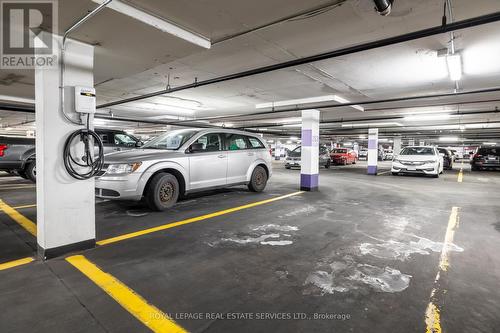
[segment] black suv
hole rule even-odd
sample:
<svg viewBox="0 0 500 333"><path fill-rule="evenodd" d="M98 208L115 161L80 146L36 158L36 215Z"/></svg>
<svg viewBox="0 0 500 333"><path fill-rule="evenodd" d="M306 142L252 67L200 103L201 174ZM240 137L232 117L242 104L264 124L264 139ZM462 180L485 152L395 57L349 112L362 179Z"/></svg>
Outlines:
<svg viewBox="0 0 500 333"><path fill-rule="evenodd" d="M491 169L500 168L500 148L494 147L480 147L473 156L471 160L471 170Z"/></svg>

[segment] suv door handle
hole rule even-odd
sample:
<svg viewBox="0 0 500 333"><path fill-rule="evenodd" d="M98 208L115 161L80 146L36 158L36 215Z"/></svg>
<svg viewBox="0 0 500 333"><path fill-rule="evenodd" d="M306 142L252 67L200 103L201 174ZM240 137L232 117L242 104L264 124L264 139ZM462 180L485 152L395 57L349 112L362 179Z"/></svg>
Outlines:
<svg viewBox="0 0 500 333"><path fill-rule="evenodd" d="M221 154L217 156L219 157L217 158L224 158L227 156L223 154Z"/></svg>

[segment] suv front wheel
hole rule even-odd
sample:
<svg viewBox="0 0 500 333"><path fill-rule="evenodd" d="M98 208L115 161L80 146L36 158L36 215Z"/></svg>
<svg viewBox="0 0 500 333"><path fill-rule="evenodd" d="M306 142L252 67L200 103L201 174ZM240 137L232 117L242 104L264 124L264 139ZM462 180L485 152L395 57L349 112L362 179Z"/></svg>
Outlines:
<svg viewBox="0 0 500 333"><path fill-rule="evenodd" d="M266 170L262 167L261 166L257 166L254 170L251 177L250 181L248 185L249 190L255 192L262 192L266 186L267 182L268 179Z"/></svg>
<svg viewBox="0 0 500 333"><path fill-rule="evenodd" d="M156 211L162 211L172 207L177 201L179 197L179 185L178 181L176 177L169 173L160 173L153 176L149 184L145 194L145 200L149 208Z"/></svg>

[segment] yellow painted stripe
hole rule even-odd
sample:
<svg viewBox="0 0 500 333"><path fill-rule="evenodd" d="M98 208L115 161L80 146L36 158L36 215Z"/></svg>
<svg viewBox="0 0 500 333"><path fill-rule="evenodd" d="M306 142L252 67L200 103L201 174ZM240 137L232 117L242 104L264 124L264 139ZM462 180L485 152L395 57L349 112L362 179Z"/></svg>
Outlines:
<svg viewBox="0 0 500 333"><path fill-rule="evenodd" d="M459 223L459 207L452 207L442 248L439 264L439 269L434 282L435 287L432 290L429 304L428 304L425 315L426 333L442 333L440 309L436 304L436 296L438 289L441 272L447 271L450 265L449 261L450 249L453 242L454 236Z"/></svg>
<svg viewBox="0 0 500 333"><path fill-rule="evenodd" d="M35 260L31 257L26 257L28 258L24 258L16 260L3 263L0 264L0 271L8 269L22 265L27 264Z"/></svg>
<svg viewBox="0 0 500 333"><path fill-rule="evenodd" d="M463 169L460 169L459 174L458 172L457 182L461 183L462 181L463 183Z"/></svg>
<svg viewBox="0 0 500 333"><path fill-rule="evenodd" d="M15 206L12 208L17 209L32 208L38 206L35 204L28 204L30 205L25 205Z"/></svg>
<svg viewBox="0 0 500 333"><path fill-rule="evenodd" d="M105 272L81 255L74 255L65 259L109 295L125 309L150 329L154 332L167 332L171 333L178 332L187 332L160 310L154 306L150 304L138 294L113 276Z"/></svg>
<svg viewBox="0 0 500 333"><path fill-rule="evenodd" d="M35 188L36 186L31 185L27 185L25 186L21 186L5 187L1 187L0 190L5 190L20 189L24 189Z"/></svg>
<svg viewBox="0 0 500 333"><path fill-rule="evenodd" d="M287 198L298 195L304 193L303 191L300 191L269 199L248 204L216 212L171 223L162 225L155 227L114 237L95 242L99 245L105 245L148 234L184 225L216 217L227 214L246 209L262 205Z"/></svg>
<svg viewBox="0 0 500 333"><path fill-rule="evenodd" d="M439 309L434 303L430 302L427 308L426 313L426 333L440 333L442 332L440 316L440 311Z"/></svg>
<svg viewBox="0 0 500 333"><path fill-rule="evenodd" d="M1 200L0 201L0 210L2 210L21 226L26 230L36 237L37 231L37 229L36 224L18 212L13 208Z"/></svg>
<svg viewBox="0 0 500 333"><path fill-rule="evenodd" d="M453 207L449 219L448 224L441 254L440 258L439 267L441 271L447 271L449 265L449 261L450 249L453 242L455 231L458 226L458 215L459 207Z"/></svg>

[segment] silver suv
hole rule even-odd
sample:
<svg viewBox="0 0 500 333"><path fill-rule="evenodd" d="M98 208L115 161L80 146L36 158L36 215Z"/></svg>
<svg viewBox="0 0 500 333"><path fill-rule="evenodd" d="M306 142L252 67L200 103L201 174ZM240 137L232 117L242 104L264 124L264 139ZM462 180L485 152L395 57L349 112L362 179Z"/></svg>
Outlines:
<svg viewBox="0 0 500 333"><path fill-rule="evenodd" d="M138 201L143 198L151 209L161 211L173 206L180 196L197 191L244 184L252 191L259 192L263 191L272 172L271 165L271 156L263 141L252 133L218 128L216 129L185 129L168 132L150 141L139 149L113 153L105 155L104 169L96 179L96 197L120 200L133 200Z"/></svg>

